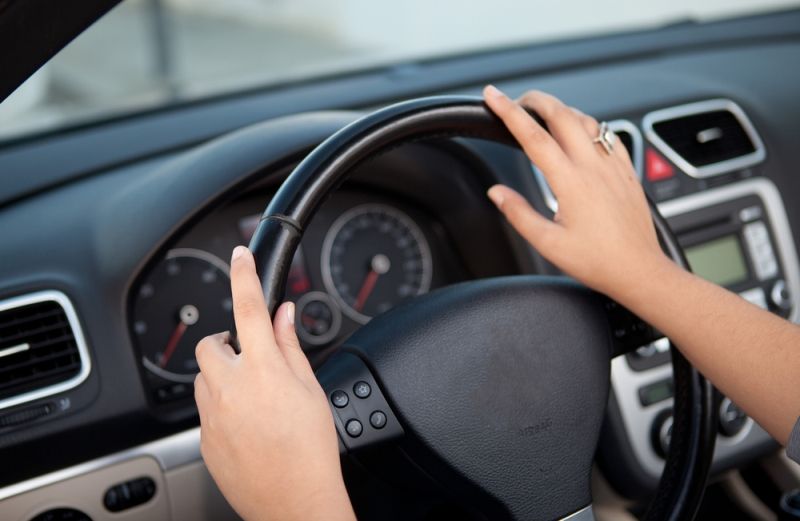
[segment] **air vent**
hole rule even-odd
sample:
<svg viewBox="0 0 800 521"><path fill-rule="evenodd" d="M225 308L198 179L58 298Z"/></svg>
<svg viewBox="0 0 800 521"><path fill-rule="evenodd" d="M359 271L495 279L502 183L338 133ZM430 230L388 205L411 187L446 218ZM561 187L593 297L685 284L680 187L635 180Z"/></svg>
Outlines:
<svg viewBox="0 0 800 521"><path fill-rule="evenodd" d="M67 390L80 384L89 375L90 365L87 349L73 307L65 295L56 291L45 291L0 301L0 409L40 398Z"/></svg>
<svg viewBox="0 0 800 521"><path fill-rule="evenodd" d="M610 129L615 132L619 140L626 149L631 157L638 177L641 179L642 173L641 167L643 152L642 136L638 129L634 124L627 120L620 119L611 121L608 124ZM551 211L556 212L558 208L558 203L546 181L541 171L534 165L532 165L534 173L545 203Z"/></svg>
<svg viewBox="0 0 800 521"><path fill-rule="evenodd" d="M650 113L643 120L645 132L649 140L666 156L682 170L691 176L699 178L712 176L752 166L764 159L765 155L764 146L751 123L740 107L730 100L719 99L701 102L670 108Z"/></svg>

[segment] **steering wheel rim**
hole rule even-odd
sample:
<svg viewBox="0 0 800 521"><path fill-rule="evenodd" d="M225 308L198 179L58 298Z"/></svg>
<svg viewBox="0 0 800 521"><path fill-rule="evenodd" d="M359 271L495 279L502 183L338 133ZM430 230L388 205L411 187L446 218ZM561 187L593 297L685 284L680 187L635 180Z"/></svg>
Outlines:
<svg viewBox="0 0 800 521"><path fill-rule="evenodd" d="M274 314L282 298L290 265L303 233L319 207L357 165L370 157L407 142L432 138L455 137L477 138L519 147L516 141L497 117L476 97L448 96L417 99L391 106L368 115L347 126L323 142L298 165L283 184L266 209L250 243L270 313ZM671 347L675 389L674 420L671 446L657 490L644 519L651 520L693 519L702 498L713 453L716 429L713 419L713 388L689 363L678 350ZM678 243L655 205L650 201L651 214L662 245L675 262L688 270L688 264Z"/></svg>

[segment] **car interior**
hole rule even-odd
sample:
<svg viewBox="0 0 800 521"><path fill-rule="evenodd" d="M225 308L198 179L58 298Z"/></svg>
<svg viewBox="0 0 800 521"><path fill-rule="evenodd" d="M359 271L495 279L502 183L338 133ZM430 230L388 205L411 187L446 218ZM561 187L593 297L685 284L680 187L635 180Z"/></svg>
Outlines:
<svg viewBox="0 0 800 521"><path fill-rule="evenodd" d="M532 41L406 56L215 90L210 79L196 78L192 95L142 96L124 107L98 106L79 114L68 88L27 101L28 93L54 85L59 61L75 55L83 38L125 29L104 28L131 2L95 1L70 9L53 2L0 2L0 77L0 240L0 520L238 520L210 476L201 457L199 418L194 400L195 346L203 336L233 328L228 258L236 244L251 245L269 303L293 300L300 343L332 402L348 492L359 519L705 519L764 520L800 519L800 468L758 424L702 378L660 333L616 304L571 283L509 226L485 194L497 182L516 189L540 212L552 218L559 205L540 170L510 141L479 100L482 87L491 82L515 97L533 88L549 92L609 125L627 149L654 210L654 218L664 249L697 274L788 320L800 323L800 188L795 151L800 130L800 7L751 4L748 11L596 33L588 30ZM106 51L96 40L89 46L108 77L135 83L135 49L122 48L130 63L96 57ZM491 338L476 331L477 313L495 315L508 326ZM40 110L46 96L67 100L62 112ZM214 47L213 25L197 37ZM592 359L588 342L610 351Z"/></svg>

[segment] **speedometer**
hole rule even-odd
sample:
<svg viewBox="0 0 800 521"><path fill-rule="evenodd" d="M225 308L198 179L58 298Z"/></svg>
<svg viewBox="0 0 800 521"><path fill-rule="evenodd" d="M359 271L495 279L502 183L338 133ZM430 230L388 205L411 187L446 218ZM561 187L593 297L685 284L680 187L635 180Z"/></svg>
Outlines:
<svg viewBox="0 0 800 521"><path fill-rule="evenodd" d="M363 325L376 315L387 311L403 299L427 292L430 287L432 268L430 248L424 235L412 219L402 211L384 204L368 204L355 207L341 215L332 225L325 238L322 250L322 273L326 289L335 298L345 314Z"/></svg>
<svg viewBox="0 0 800 521"><path fill-rule="evenodd" d="M194 355L197 342L205 336L230 328L230 315L232 307L228 264L208 252L187 248L170 250L163 261L157 265L141 285L133 305L133 328L142 356L142 363L147 370L164 379L175 382L191 383L199 369Z"/></svg>

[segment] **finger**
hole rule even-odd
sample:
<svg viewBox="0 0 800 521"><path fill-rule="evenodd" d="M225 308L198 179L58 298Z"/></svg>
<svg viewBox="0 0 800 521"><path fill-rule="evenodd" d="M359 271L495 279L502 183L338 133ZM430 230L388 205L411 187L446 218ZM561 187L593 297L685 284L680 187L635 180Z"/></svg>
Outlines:
<svg viewBox="0 0 800 521"><path fill-rule="evenodd" d="M571 107L581 121L582 125L586 131L589 138L593 139L598 136L600 124L595 118L584 113L577 108ZM632 166L632 161L627 149L615 132L613 155L620 159L625 164ZM597 144L595 145L602 147L601 145Z"/></svg>
<svg viewBox="0 0 800 521"><path fill-rule="evenodd" d="M237 246L233 251L231 261L231 283L234 318L241 351L243 355L260 352L275 358L279 357L270 318L262 291L261 283L256 271L254 259L251 252L245 246Z"/></svg>
<svg viewBox="0 0 800 521"><path fill-rule="evenodd" d="M290 368L297 377L304 381L308 381L309 378L314 378L313 372L307 358L303 352L297 336L294 323L295 319L295 308L294 304L290 302L286 302L279 307L276 313L273 325L278 346L283 354Z"/></svg>
<svg viewBox="0 0 800 521"><path fill-rule="evenodd" d="M553 174L564 170L569 167L569 160L560 146L547 130L537 123L526 110L493 86L489 85L484 90L484 98L490 109L500 118L531 160L539 167L556 195L561 191L562 180L560 176Z"/></svg>
<svg viewBox="0 0 800 521"><path fill-rule="evenodd" d="M571 109L579 120L586 133L586 136L591 139L595 138L599 132L599 124L596 119L584 113L578 109L570 106Z"/></svg>
<svg viewBox="0 0 800 521"><path fill-rule="evenodd" d="M520 100L521 104L534 110L546 123L550 132L569 157L573 158L595 153L591 139L587 139L587 134L582 121L571 108L552 95L539 91L529 91Z"/></svg>
<svg viewBox="0 0 800 521"><path fill-rule="evenodd" d="M226 370L237 357L228 343L229 337L229 333L225 332L207 336L200 340L195 349L195 357L201 372L213 381L217 378L220 372Z"/></svg>
<svg viewBox="0 0 800 521"><path fill-rule="evenodd" d="M489 189L488 196L505 216L511 225L535 248L544 256L551 258L551 253L555 247L555 241L560 230L560 226L542 215L532 208L528 202L519 194L513 190L502 185L495 185Z"/></svg>

